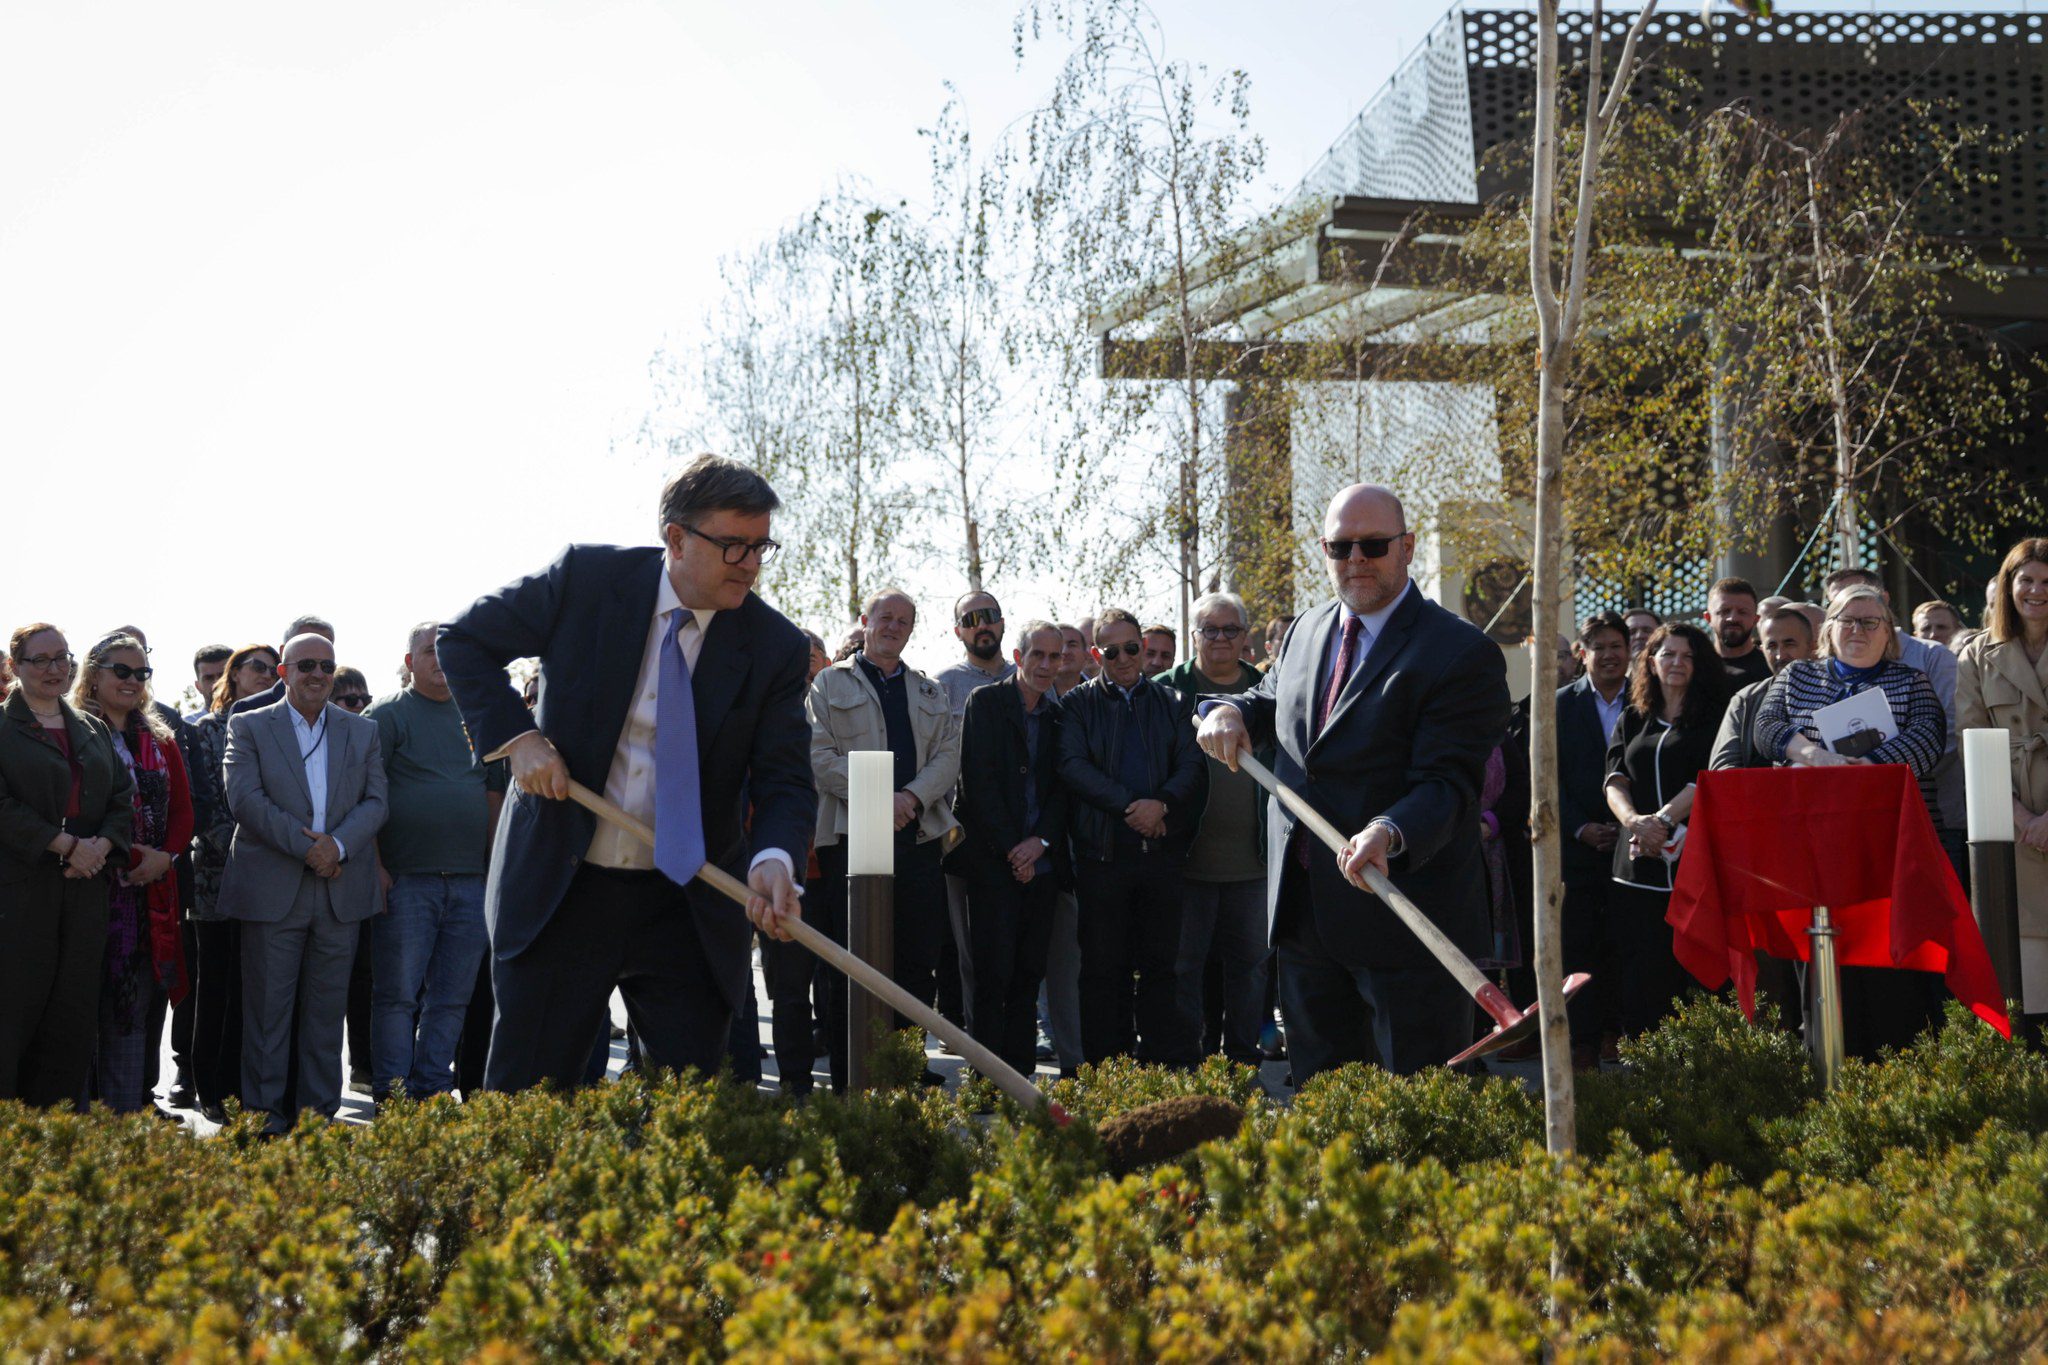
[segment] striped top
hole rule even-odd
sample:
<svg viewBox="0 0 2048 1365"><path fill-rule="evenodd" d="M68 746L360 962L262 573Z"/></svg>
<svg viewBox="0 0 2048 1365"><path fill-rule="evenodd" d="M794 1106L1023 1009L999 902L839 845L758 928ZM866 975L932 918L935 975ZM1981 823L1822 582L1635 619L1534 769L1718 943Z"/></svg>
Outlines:
<svg viewBox="0 0 2048 1365"><path fill-rule="evenodd" d="M1905 764L1915 775L1937 831L1943 827L1933 774L1947 744L1948 728L1947 716L1926 674L1897 661L1884 661L1872 683L1836 678L1827 659L1791 662L1771 683L1758 710L1754 733L1756 751L1762 758L1784 762L1786 748L1796 733L1819 743L1820 736L1811 719L1816 711L1874 686L1884 691L1900 732L1865 756L1872 764Z"/></svg>

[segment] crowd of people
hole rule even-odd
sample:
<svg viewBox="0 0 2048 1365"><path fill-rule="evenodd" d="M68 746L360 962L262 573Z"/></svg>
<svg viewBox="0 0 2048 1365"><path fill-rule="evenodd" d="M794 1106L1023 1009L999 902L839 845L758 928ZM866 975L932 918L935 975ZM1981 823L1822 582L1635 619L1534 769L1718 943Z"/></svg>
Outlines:
<svg viewBox="0 0 2048 1365"><path fill-rule="evenodd" d="M1321 537L1336 601L1262 624L1228 591L1195 602L1192 640L1114 606L1075 621L1010 620L993 592L967 591L947 610L956 661L929 675L904 660L920 611L907 592L877 591L837 648L789 624L752 593L776 499L751 470L707 457L663 490L661 548L580 547L447 622L421 622L403 643L400 690L375 699L362 671L338 665L334 627L305 615L270 643L207 647L192 659L200 708L183 716L156 699L148 635L131 624L80 643L47 621L15 629L0 660L0 1099L223 1114L230 1098L285 1132L302 1109L333 1117L347 1079L379 1100L601 1079L611 1050L610 993L624 994L637 1064L763 1075L752 964L758 953L781 1089L808 1095L820 1057L835 1089L848 1082L847 981L785 937L793 913L845 941L849 755L879 749L893 760L893 977L1025 1073L1127 1056L1171 1066L1289 1058L1294 1081L1354 1059L1410 1071L1441 1062L1476 1035L1473 1006L1362 887L1367 864L1388 873L1518 999L1531 995L1528 725L1533 704L1557 708L1565 969L1594 976L1570 1010L1574 1062L1595 1067L1690 989L1665 920L1699 773L1712 768L1895 762L1909 767L1959 877L1964 875L1960 727L2010 731L2028 1009L2048 1004L2048 539L2016 544L1988 588L1981 630L1948 602L1922 602L1902 625L1876 573L1853 567L1827 575L1819 604L1763 596L1737 577L1714 583L1697 615L1599 611L1558 647L1556 676L1510 707L1499 648L1424 598L1406 576L1413 540L1397 498L1367 485L1338 495ZM1906 1041L1946 997L1933 974L1850 968L1843 989L1851 1052ZM1234 761L1250 751L1356 835L1335 860L1317 851ZM1824 743L1815 712L1873 688L1889 703L1896 734L1855 758ZM653 827L652 847L566 801L579 781ZM1760 962L1760 987L1797 1028L1801 1001L1793 963ZM746 872L746 914L691 879L707 861ZM176 1071L159 1099L163 1030Z"/></svg>

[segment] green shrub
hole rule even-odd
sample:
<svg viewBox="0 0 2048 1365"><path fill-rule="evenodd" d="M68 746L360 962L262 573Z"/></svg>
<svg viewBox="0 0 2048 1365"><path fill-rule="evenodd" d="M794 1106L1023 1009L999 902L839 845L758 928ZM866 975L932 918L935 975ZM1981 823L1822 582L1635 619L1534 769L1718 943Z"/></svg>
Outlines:
<svg viewBox="0 0 2048 1365"><path fill-rule="evenodd" d="M1752 1025L1732 1002L1702 994L1689 999L1661 1027L1622 1044L1623 1071L1582 1074L1576 1083L1580 1149L1595 1157L1611 1150L1617 1133L1642 1150L1668 1149L1690 1170L1724 1164L1746 1180L1759 1181L1778 1168L1784 1156L1779 1142L1768 1130L1771 1121L1794 1114L1814 1094L1814 1077L1805 1052L1795 1036L1778 1028L1772 1006L1760 1002L1758 1021Z"/></svg>
<svg viewBox="0 0 2048 1365"><path fill-rule="evenodd" d="M1891 1152L1936 1150L1971 1137L1993 1120L2021 1133L2048 1132L2048 1056L2002 1038L1959 1004L1950 1002L1942 1029L1922 1035L1904 1052L1889 1052L1876 1063L1847 1062L1834 1090L1802 1112L1784 1116L1771 1126L1770 1136L1790 1170L1840 1179L1863 1179Z"/></svg>
<svg viewBox="0 0 2048 1365"><path fill-rule="evenodd" d="M1443 1067L1401 1078L1378 1068L1354 1064L1315 1076L1300 1091L1281 1125L1320 1147L1345 1137L1355 1158L1366 1163L1436 1161L1454 1169L1482 1160L1513 1158L1527 1143L1542 1141L1542 1101L1517 1081L1497 1078L1475 1081Z"/></svg>
<svg viewBox="0 0 2048 1365"><path fill-rule="evenodd" d="M1598 1149L1560 1164L1536 1149L1537 1102L1510 1084L1347 1070L1317 1078L1285 1112L1257 1098L1249 1071L1216 1063L1195 1074L1110 1064L1054 1088L1077 1114L1102 1117L1175 1094L1220 1093L1249 1106L1239 1133L1137 1176L1105 1177L1090 1131L988 1115L919 1087L792 1106L733 1085L631 1080L585 1092L395 1105L366 1130L309 1123L287 1142L261 1143L247 1120L204 1142L148 1119L0 1111L0 1354L8 1358L403 1360L1322 1359L1370 1354L1467 1360L2039 1358L2048 1343L2048 1157L2042 1065L1966 1019L1803 1108L1804 1064L1776 1033L1735 1024L1727 1007L1701 1003L1630 1051L1631 1072L1588 1088L1610 1111Z"/></svg>

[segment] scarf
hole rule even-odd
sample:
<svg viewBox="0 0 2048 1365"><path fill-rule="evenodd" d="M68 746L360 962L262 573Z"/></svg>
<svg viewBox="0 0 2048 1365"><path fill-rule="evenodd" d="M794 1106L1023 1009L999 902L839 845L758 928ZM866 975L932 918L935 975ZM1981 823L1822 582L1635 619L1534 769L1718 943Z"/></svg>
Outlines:
<svg viewBox="0 0 2048 1365"><path fill-rule="evenodd" d="M187 992L175 871L169 871L148 886L130 887L115 881L111 893L103 988L111 999L117 1021L124 1030L142 1026L149 996L145 982L164 990L175 1004ZM125 735L117 736L115 749L133 778L133 844L164 849L170 834L170 761L150 727L136 716Z"/></svg>

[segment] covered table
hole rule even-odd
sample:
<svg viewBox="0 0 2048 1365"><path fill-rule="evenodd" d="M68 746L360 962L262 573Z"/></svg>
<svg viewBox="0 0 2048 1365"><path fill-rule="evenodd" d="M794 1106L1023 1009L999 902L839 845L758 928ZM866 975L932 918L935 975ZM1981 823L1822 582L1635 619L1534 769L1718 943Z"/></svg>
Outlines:
<svg viewBox="0 0 2048 1365"><path fill-rule="evenodd" d="M1745 1014L1753 1018L1757 949L1781 958L1807 960L1814 907L1829 908L1840 965L1901 968L1940 973L1956 998L2008 1038L2011 1030L1989 956L1969 905L1927 814L1916 779L1903 764L1817 768L1736 769L1702 772L1666 920L1673 926L1675 956L1700 982L1713 989L1732 979Z"/></svg>

